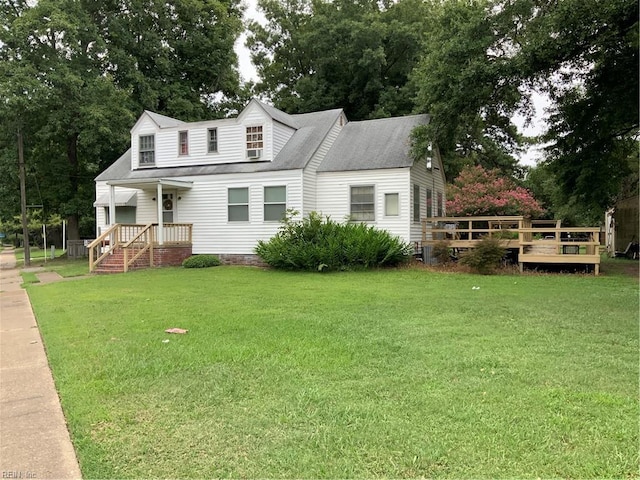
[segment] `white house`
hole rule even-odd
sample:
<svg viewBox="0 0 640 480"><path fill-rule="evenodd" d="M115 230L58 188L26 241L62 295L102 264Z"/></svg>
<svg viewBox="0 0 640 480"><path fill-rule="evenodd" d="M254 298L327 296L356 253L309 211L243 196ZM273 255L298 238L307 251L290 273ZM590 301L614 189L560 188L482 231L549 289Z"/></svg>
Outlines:
<svg viewBox="0 0 640 480"><path fill-rule="evenodd" d="M441 162L435 148L433 158L414 160L410 154L410 133L414 127L429 121L427 114L349 123L342 109L291 115L253 99L236 118L189 123L145 111L131 130L131 148L96 178L96 212L98 236L115 223L160 225L154 242L161 244L167 240L162 233L166 224L192 224L192 252L217 254L224 262L241 262L251 260L256 243L276 234L286 209L294 209L304 216L315 210L336 220L363 221L390 232L408 242L421 241L421 218L443 215L445 181Z"/></svg>

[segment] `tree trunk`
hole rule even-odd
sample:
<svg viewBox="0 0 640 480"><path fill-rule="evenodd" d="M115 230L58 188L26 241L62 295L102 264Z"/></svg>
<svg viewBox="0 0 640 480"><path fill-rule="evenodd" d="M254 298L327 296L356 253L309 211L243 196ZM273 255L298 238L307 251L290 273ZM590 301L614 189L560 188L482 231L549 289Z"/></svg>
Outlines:
<svg viewBox="0 0 640 480"><path fill-rule="evenodd" d="M79 179L77 145L78 134L74 133L67 138L67 155L70 168L69 172L70 178L70 198L74 201L78 194ZM72 211L67 217L67 236L69 240L80 240L79 223L79 216L77 211ZM71 203L75 204L75 201Z"/></svg>

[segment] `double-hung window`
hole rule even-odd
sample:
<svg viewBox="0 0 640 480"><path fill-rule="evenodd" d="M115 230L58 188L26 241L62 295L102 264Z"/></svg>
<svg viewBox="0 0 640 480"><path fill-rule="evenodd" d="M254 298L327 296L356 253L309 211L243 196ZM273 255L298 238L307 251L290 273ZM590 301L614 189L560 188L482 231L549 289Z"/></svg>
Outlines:
<svg viewBox="0 0 640 480"><path fill-rule="evenodd" d="M413 222L420 222L420 189L419 185L415 184L413 186Z"/></svg>
<svg viewBox="0 0 640 480"><path fill-rule="evenodd" d="M351 186L350 193L350 217L351 221L375 221L374 186Z"/></svg>
<svg viewBox="0 0 640 480"><path fill-rule="evenodd" d="M263 126L251 126L246 128L246 146L247 150L254 150L263 148Z"/></svg>
<svg viewBox="0 0 640 480"><path fill-rule="evenodd" d="M179 134L179 155L188 155L188 149L189 151L188 144L188 132L186 131L180 131Z"/></svg>
<svg viewBox="0 0 640 480"><path fill-rule="evenodd" d="M442 192L437 192L437 216L442 218L443 214L443 196Z"/></svg>
<svg viewBox="0 0 640 480"><path fill-rule="evenodd" d="M284 219L286 212L286 186L268 186L264 188L264 221L280 221Z"/></svg>
<svg viewBox="0 0 640 480"><path fill-rule="evenodd" d="M154 135L141 135L139 138L139 165L144 166L151 166L155 165L155 139Z"/></svg>
<svg viewBox="0 0 640 480"><path fill-rule="evenodd" d="M217 128L210 128L212 129L208 129L208 153L217 153L218 149L218 141Z"/></svg>
<svg viewBox="0 0 640 480"><path fill-rule="evenodd" d="M243 221L245 222L249 220L249 189L245 187L246 188L228 188L228 222Z"/></svg>
<svg viewBox="0 0 640 480"><path fill-rule="evenodd" d="M429 218L433 217L433 207L432 203L433 201L433 197L432 190L430 189L426 189L426 214L427 218Z"/></svg>

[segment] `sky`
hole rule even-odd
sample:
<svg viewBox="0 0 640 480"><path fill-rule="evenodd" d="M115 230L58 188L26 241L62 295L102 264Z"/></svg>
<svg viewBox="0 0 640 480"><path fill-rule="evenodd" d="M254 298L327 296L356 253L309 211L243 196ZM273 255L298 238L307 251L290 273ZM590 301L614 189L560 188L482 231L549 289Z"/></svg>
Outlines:
<svg viewBox="0 0 640 480"><path fill-rule="evenodd" d="M544 119L545 108L549 106L549 100L540 94L534 92L532 96L535 113L534 117L531 123L525 126L525 122L523 117L517 115L512 119L522 134L529 136L534 136L541 135L544 131L546 127L546 123ZM248 49L244 46L247 34L243 33L236 42L235 47L239 62L239 69L241 77L243 81L258 80L256 69L251 62ZM257 8L257 0L243 0L246 7L245 15L244 16L245 20L256 20L262 23L266 22L264 15ZM520 158L520 163L527 166L536 166L536 160L543 158L539 147L531 147Z"/></svg>

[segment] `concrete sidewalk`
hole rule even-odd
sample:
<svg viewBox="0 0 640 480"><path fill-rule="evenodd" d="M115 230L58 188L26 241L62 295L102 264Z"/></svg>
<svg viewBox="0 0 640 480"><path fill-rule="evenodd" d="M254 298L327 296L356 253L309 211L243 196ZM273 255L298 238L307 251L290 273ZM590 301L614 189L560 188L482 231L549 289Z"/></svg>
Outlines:
<svg viewBox="0 0 640 480"><path fill-rule="evenodd" d="M20 287L22 279L17 268L13 250L3 250L0 254L0 473L3 478L17 478L58 479L81 478L80 470L69 435L43 345L27 293Z"/></svg>

